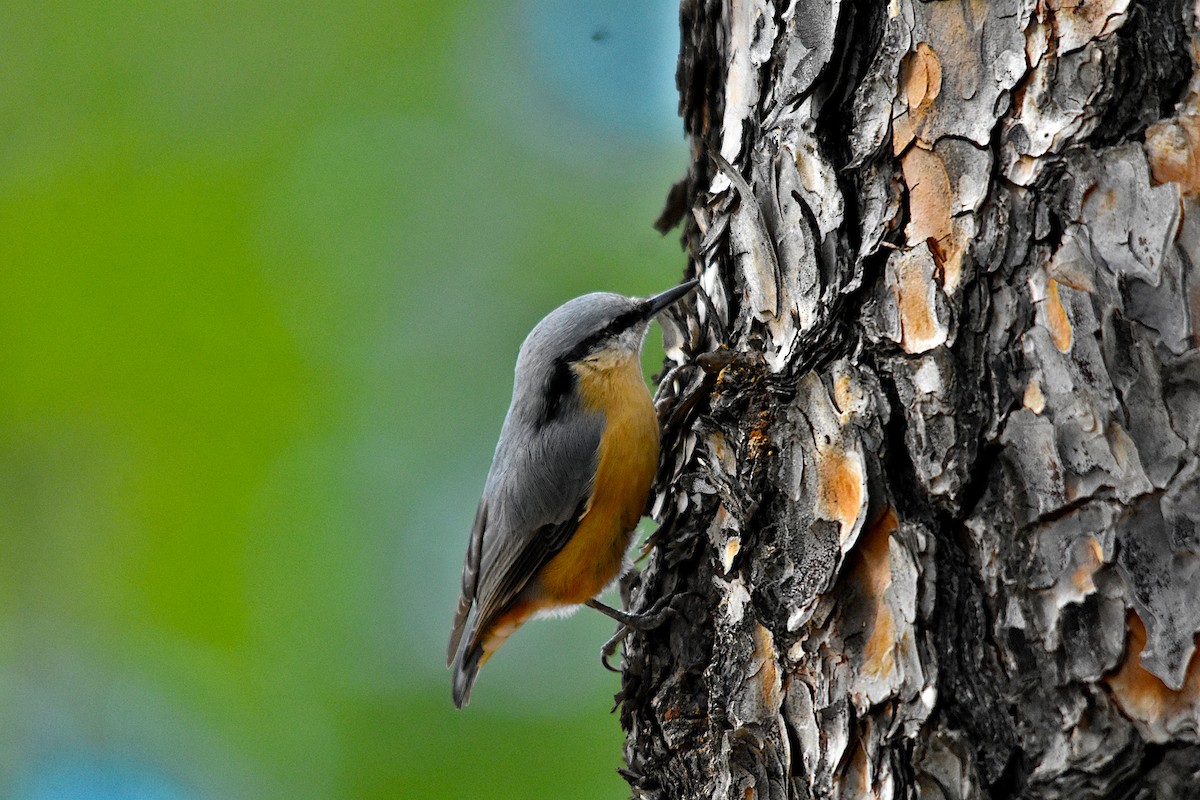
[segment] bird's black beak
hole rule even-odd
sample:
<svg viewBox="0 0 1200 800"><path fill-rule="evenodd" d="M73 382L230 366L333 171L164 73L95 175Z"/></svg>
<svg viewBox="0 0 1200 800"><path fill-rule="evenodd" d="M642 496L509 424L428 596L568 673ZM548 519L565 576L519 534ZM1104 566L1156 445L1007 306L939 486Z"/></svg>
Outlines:
<svg viewBox="0 0 1200 800"><path fill-rule="evenodd" d="M699 278L695 278L652 297L645 301L642 311L645 319L650 319L689 293L699 282Z"/></svg>

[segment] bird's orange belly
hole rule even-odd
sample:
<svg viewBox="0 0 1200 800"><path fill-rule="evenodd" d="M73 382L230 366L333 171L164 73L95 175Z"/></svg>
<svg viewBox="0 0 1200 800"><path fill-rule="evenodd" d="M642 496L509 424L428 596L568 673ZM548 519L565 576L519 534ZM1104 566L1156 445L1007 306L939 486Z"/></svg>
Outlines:
<svg viewBox="0 0 1200 800"><path fill-rule="evenodd" d="M638 367L605 376L604 394L590 393L586 378L581 381L582 394L596 405L605 407L607 420L599 455L597 471L589 504L575 532L561 551L542 569L537 578L540 599L549 607L583 603L599 594L620 572L633 532L644 510L658 460L659 440L657 417ZM610 392L616 395L616 402L610 402Z"/></svg>

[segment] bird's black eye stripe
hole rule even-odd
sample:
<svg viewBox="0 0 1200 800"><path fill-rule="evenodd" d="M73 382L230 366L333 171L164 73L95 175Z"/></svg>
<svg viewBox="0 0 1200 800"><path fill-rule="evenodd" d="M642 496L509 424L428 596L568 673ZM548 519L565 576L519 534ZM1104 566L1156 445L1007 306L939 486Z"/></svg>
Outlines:
<svg viewBox="0 0 1200 800"><path fill-rule="evenodd" d="M564 360L569 363L575 362L583 358L599 343L619 334L645 319L645 311L641 304L619 315L602 328L584 339L566 355Z"/></svg>
<svg viewBox="0 0 1200 800"><path fill-rule="evenodd" d="M575 377L567 362L558 359L555 363L546 387L544 413L542 419L542 425L547 424L555 418L561 409L562 404L571 390Z"/></svg>

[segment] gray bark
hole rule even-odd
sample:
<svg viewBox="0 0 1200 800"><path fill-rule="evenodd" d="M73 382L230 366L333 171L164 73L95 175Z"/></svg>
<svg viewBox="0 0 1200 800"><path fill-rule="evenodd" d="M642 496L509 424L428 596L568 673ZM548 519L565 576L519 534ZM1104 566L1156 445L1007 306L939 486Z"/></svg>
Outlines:
<svg viewBox="0 0 1200 800"><path fill-rule="evenodd" d="M661 222L682 220L691 273L701 275L704 298L667 322L669 368L659 389L665 452L653 502L660 529L630 600L638 608L672 596L680 611L668 624L627 640L621 694L627 780L641 798L1168 798L1200 795L1200 209L1200 9L1180 0L864 0L682 0L679 87L693 158Z"/></svg>

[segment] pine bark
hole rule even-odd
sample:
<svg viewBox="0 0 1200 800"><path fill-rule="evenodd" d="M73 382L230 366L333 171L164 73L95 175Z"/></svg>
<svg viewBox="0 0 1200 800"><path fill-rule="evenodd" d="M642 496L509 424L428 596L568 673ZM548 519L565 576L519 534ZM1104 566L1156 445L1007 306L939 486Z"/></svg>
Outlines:
<svg viewBox="0 0 1200 800"><path fill-rule="evenodd" d="M692 159L660 222L679 223L702 296L666 322L668 365L657 398L665 436L653 510L661 526L630 599L635 608L671 598L678 611L667 624L627 640L621 694L627 778L635 798L1166 798L1200 796L1200 207L1200 8L1182 0L682 0L678 82Z"/></svg>

